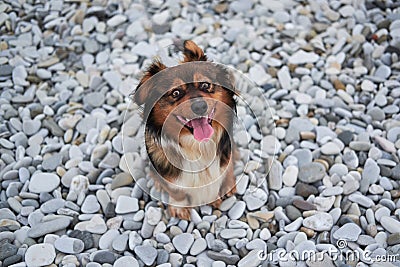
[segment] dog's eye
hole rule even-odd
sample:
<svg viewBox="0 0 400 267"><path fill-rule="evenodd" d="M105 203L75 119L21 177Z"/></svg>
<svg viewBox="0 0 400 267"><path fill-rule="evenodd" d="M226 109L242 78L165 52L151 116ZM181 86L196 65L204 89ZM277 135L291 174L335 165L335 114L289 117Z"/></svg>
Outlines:
<svg viewBox="0 0 400 267"><path fill-rule="evenodd" d="M171 96L174 98L178 98L181 94L180 90L176 89L172 91Z"/></svg>
<svg viewBox="0 0 400 267"><path fill-rule="evenodd" d="M206 91L210 89L210 83L206 82L202 82L200 85L200 89L204 91Z"/></svg>

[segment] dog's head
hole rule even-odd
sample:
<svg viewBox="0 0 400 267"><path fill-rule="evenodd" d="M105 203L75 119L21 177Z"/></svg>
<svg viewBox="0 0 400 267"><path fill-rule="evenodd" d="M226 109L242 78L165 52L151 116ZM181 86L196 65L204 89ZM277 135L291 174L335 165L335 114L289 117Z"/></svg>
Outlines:
<svg viewBox="0 0 400 267"><path fill-rule="evenodd" d="M203 51L193 41L185 41L183 47L184 60L179 65L167 68L161 61L155 61L148 67L135 92L134 99L137 104L144 105L144 114L148 129L158 136L165 135L170 138L177 140L185 136L191 136L198 141L207 141L224 129L230 133L232 126L232 122L236 108L234 97L233 78L225 67L209 62Z"/></svg>

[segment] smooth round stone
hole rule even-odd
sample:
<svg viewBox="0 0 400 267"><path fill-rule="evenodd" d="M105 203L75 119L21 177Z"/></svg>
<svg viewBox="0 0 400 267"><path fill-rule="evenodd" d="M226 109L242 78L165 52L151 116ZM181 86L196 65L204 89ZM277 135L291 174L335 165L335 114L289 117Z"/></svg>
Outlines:
<svg viewBox="0 0 400 267"><path fill-rule="evenodd" d="M381 121L385 119L385 114L383 110L378 107L374 107L370 109L367 113L367 115L370 115L374 121Z"/></svg>
<svg viewBox="0 0 400 267"><path fill-rule="evenodd" d="M361 233L362 230L361 229L357 224L353 223L347 223L341 227L333 233L333 237L336 239L343 239L349 241L357 241L358 238Z"/></svg>
<svg viewBox="0 0 400 267"><path fill-rule="evenodd" d="M387 79L391 74L391 68L387 66L382 64L382 65L379 66L376 70L374 74L374 76L375 76L382 79Z"/></svg>
<svg viewBox="0 0 400 267"><path fill-rule="evenodd" d="M324 166L322 164L314 162L310 163L300 167L299 174L299 180L306 183L313 183L318 181L322 179L326 174Z"/></svg>
<svg viewBox="0 0 400 267"><path fill-rule="evenodd" d="M100 250L91 254L90 257L92 260L93 261L103 264L111 264L111 265L115 262L116 258L116 255L112 252L104 250Z"/></svg>
<svg viewBox="0 0 400 267"><path fill-rule="evenodd" d="M261 240L263 239L257 238L255 239L254 239L247 243L245 247L247 248L245 249L251 250L258 249L260 250L265 249L266 245L265 241Z"/></svg>
<svg viewBox="0 0 400 267"><path fill-rule="evenodd" d="M268 184L270 189L273 190L280 190L282 187L282 174L283 170L282 166L280 162L276 160L274 160L270 162L271 167L268 175Z"/></svg>
<svg viewBox="0 0 400 267"><path fill-rule="evenodd" d="M272 135L267 135L269 136L265 136L261 141L260 146L263 152L264 152L270 155L274 155L278 153L280 151L281 147L281 145L279 141L276 137Z"/></svg>
<svg viewBox="0 0 400 267"><path fill-rule="evenodd" d="M24 120L22 124L22 128L25 134L29 136L33 135L34 134L39 131L39 130L41 126L41 122L38 120Z"/></svg>
<svg viewBox="0 0 400 267"><path fill-rule="evenodd" d="M7 258L12 256L16 254L18 250L18 247L12 244L6 242L0 246L0 260L3 261Z"/></svg>
<svg viewBox="0 0 400 267"><path fill-rule="evenodd" d="M390 210L386 207L382 207L378 209L375 212L375 219L378 221L380 221L382 217L386 216L390 216Z"/></svg>
<svg viewBox="0 0 400 267"><path fill-rule="evenodd" d="M333 219L331 215L327 213L321 212L306 218L303 221L303 226L307 228L309 228L316 231L330 231L333 226Z"/></svg>
<svg viewBox="0 0 400 267"><path fill-rule="evenodd" d="M103 104L105 100L105 95L99 92L93 92L85 95L83 99L84 104L86 104L92 107L101 107Z"/></svg>
<svg viewBox="0 0 400 267"><path fill-rule="evenodd" d="M298 166L301 167L306 164L307 164L311 163L312 159L312 154L310 150L306 149L296 149L291 155L297 158L298 162Z"/></svg>
<svg viewBox="0 0 400 267"><path fill-rule="evenodd" d="M390 142L394 143L398 140L400 139L400 127L394 127L389 130L388 130L387 134L387 138Z"/></svg>
<svg viewBox="0 0 400 267"><path fill-rule="evenodd" d="M69 232L69 236L73 238L76 238L82 240L84 244L84 249L86 250L94 247L94 240L92 234L86 231L72 230L74 231Z"/></svg>
<svg viewBox="0 0 400 267"><path fill-rule="evenodd" d="M195 240L190 250L190 254L194 256L198 255L199 254L205 250L206 250L207 246L207 243L205 239L203 238L199 238Z"/></svg>
<svg viewBox="0 0 400 267"><path fill-rule="evenodd" d="M192 234L188 233L183 233L176 236L172 239L172 242L174 246L177 250L179 252L182 254L186 255L189 251L194 241L194 238Z"/></svg>
<svg viewBox="0 0 400 267"><path fill-rule="evenodd" d="M384 193L385 189L379 185L374 184L370 186L368 191L372 194L375 195L380 195Z"/></svg>
<svg viewBox="0 0 400 267"><path fill-rule="evenodd" d="M383 228L388 231L388 232L392 234L400 232L400 221L391 217L387 216L383 216L380 220L380 222Z"/></svg>
<svg viewBox="0 0 400 267"><path fill-rule="evenodd" d="M246 236L246 230L242 229L223 229L220 234L221 237L225 239L240 238L242 238Z"/></svg>
<svg viewBox="0 0 400 267"><path fill-rule="evenodd" d="M376 88L375 84L371 81L366 79L361 83L361 89L365 91L370 92L374 91L375 87Z"/></svg>
<svg viewBox="0 0 400 267"><path fill-rule="evenodd" d="M116 153L108 153L103 160L99 163L99 167L102 168L106 169L109 168L114 168L118 166L120 162L120 158L118 154Z"/></svg>
<svg viewBox="0 0 400 267"><path fill-rule="evenodd" d="M263 190L261 188L257 188L253 189L249 188L251 189L248 189L243 197L244 202L245 201L247 209L251 211L254 210L258 209L263 206L267 202L268 198L268 194Z"/></svg>
<svg viewBox="0 0 400 267"><path fill-rule="evenodd" d="M171 241L168 235L164 233L158 233L157 232L156 237L157 242L167 244L165 243L169 243Z"/></svg>
<svg viewBox="0 0 400 267"><path fill-rule="evenodd" d="M106 232L107 228L107 227L102 217L98 215L94 215L87 225L85 225L85 230L91 233L96 234L102 234ZM75 229L77 229L76 227Z"/></svg>
<svg viewBox="0 0 400 267"><path fill-rule="evenodd" d="M91 116L88 116L80 120L76 126L76 128L80 133L84 134L88 134L89 130L91 129L95 129L96 127L96 122L97 120Z"/></svg>
<svg viewBox="0 0 400 267"><path fill-rule="evenodd" d="M219 209L222 211L228 211L236 202L236 197L234 196L232 196L224 200L221 204Z"/></svg>
<svg viewBox="0 0 400 267"><path fill-rule="evenodd" d="M288 166L284 172L282 177L284 185L289 186L287 187L292 187L296 184L298 175L298 169L296 166L290 165L292 166Z"/></svg>
<svg viewBox="0 0 400 267"><path fill-rule="evenodd" d="M63 207L64 207L65 201L64 199L60 198L54 198L56 199L52 199L42 204L40 208L41 212L45 214L50 213L56 213L57 210Z"/></svg>
<svg viewBox="0 0 400 267"><path fill-rule="evenodd" d="M321 152L326 155L334 155L339 154L341 150L340 149L337 145L337 144L333 142L329 142L325 144L321 147Z"/></svg>
<svg viewBox="0 0 400 267"><path fill-rule="evenodd" d="M50 265L54 260L56 256L55 250L53 246L53 245L47 243L44 243L40 244L36 244L31 246L26 250L25 257L25 262L27 266L28 267L34 267Z"/></svg>
<svg viewBox="0 0 400 267"><path fill-rule="evenodd" d="M323 196L332 196L341 195L343 192L343 188L339 186L333 186L335 187L326 188L322 193Z"/></svg>
<svg viewBox="0 0 400 267"><path fill-rule="evenodd" d="M285 226L284 230L288 232L292 232L296 231L302 226L303 218L300 217L296 219L296 220L289 224Z"/></svg>
<svg viewBox="0 0 400 267"><path fill-rule="evenodd" d="M377 95L376 95L375 99L377 106L378 104L381 108L382 107L386 106L387 102L387 100L386 96L382 95L383 94L379 94Z"/></svg>
<svg viewBox="0 0 400 267"><path fill-rule="evenodd" d="M58 166L60 166L62 162L62 155L59 153L57 153L52 155L48 157L47 157L43 160L42 165L43 169L53 171L51 170L55 170Z"/></svg>
<svg viewBox="0 0 400 267"><path fill-rule="evenodd" d="M312 52L306 52L302 50L298 50L298 51L291 55L288 60L290 64L298 65L308 63L313 63L318 61L319 57L318 55Z"/></svg>
<svg viewBox="0 0 400 267"><path fill-rule="evenodd" d="M119 235L115 238L114 239L112 243L112 248L117 251L120 252L122 252L126 250L127 248L129 238L129 234L125 232L124 234Z"/></svg>
<svg viewBox="0 0 400 267"><path fill-rule="evenodd" d="M147 222L151 225L155 226L158 224L162 217L162 212L161 208L149 207L147 211L146 210Z"/></svg>
<svg viewBox="0 0 400 267"><path fill-rule="evenodd" d="M331 175L336 174L340 176L343 176L347 174L348 172L348 167L347 169L346 165L337 163L338 164L334 164L329 170L329 174Z"/></svg>
<svg viewBox="0 0 400 267"><path fill-rule="evenodd" d="M139 199L130 197L123 195L122 195L118 197L116 206L115 211L118 214L123 214L135 212L139 210L139 207L138 200Z"/></svg>
<svg viewBox="0 0 400 267"><path fill-rule="evenodd" d="M16 220L16 216L14 214L10 209L6 208L2 208L1 210L0 208L0 220L4 219L15 220Z"/></svg>
<svg viewBox="0 0 400 267"><path fill-rule="evenodd" d="M315 187L314 186L299 182L296 185L295 190L296 188L296 195L302 196L305 198L309 197L311 195L315 195L318 193L318 189Z"/></svg>
<svg viewBox="0 0 400 267"><path fill-rule="evenodd" d="M134 257L130 256L124 256L119 258L114 262L114 263L113 267L138 267L140 266L138 262Z"/></svg>
<svg viewBox="0 0 400 267"><path fill-rule="evenodd" d="M285 207L285 209L286 213L285 213L290 220L293 221L302 216L302 215L299 209L298 209L292 205L289 205Z"/></svg>
<svg viewBox="0 0 400 267"><path fill-rule="evenodd" d="M259 265L262 261L259 256L259 250L256 249L251 251L237 263L237 266L240 267L255 266L259 266Z"/></svg>
<svg viewBox="0 0 400 267"><path fill-rule="evenodd" d="M44 79L50 79L52 77L52 73L49 71L45 69L37 69L36 74L39 78Z"/></svg>
<svg viewBox="0 0 400 267"><path fill-rule="evenodd" d="M55 248L59 251L63 253L70 254L76 254L81 253L84 249L84 244L82 240L76 238L72 238L64 236L56 240L54 243Z"/></svg>
<svg viewBox="0 0 400 267"><path fill-rule="evenodd" d="M111 185L111 189L114 189L128 185L130 185L133 181L133 179L131 175L127 173L123 172L122 172L118 174L114 177L114 178Z"/></svg>
<svg viewBox="0 0 400 267"><path fill-rule="evenodd" d="M369 158L368 158L365 163L363 172L362 173L362 179L364 179L370 182L371 183L375 181L376 181L379 176L380 172L380 169L377 163L373 160Z"/></svg>
<svg viewBox="0 0 400 267"><path fill-rule="evenodd" d="M368 208L372 207L374 204L373 200L372 200L366 196L365 196L361 194L354 193L350 195L349 196L349 200L362 206Z"/></svg>
<svg viewBox="0 0 400 267"><path fill-rule="evenodd" d="M349 147L354 150L357 151L367 151L371 148L371 144L369 142L359 141L352 141L349 143Z"/></svg>
<svg viewBox="0 0 400 267"><path fill-rule="evenodd" d="M53 233L54 232L65 229L69 226L70 223L70 219L66 217L61 217L53 220L41 222L34 224L28 232L28 237L35 238L37 238L45 235L49 233Z"/></svg>
<svg viewBox="0 0 400 267"><path fill-rule="evenodd" d="M260 231L259 236L262 240L266 240L265 241L270 239L272 235L271 234L268 228L264 228Z"/></svg>
<svg viewBox="0 0 400 267"><path fill-rule="evenodd" d="M352 150L348 151L343 154L343 162L351 169L356 169L359 165L359 160L356 153Z"/></svg>
<svg viewBox="0 0 400 267"><path fill-rule="evenodd" d="M57 188L60 182L60 178L55 174L51 173L36 173L34 174L33 174L30 180L29 187L29 191L33 193L37 193L50 192Z"/></svg>
<svg viewBox="0 0 400 267"><path fill-rule="evenodd" d="M119 236L119 231L116 229L111 229L104 233L99 240L99 248L102 249L108 249L110 248L112 243L115 238Z"/></svg>
<svg viewBox="0 0 400 267"><path fill-rule="evenodd" d="M338 139L342 141L345 145L349 145L349 144L353 139L353 133L350 131L345 131L341 132L338 136Z"/></svg>
<svg viewBox="0 0 400 267"><path fill-rule="evenodd" d="M98 212L100 209L100 204L99 204L97 199L96 196L92 195L88 195L85 199L82 205L81 210L83 213L90 214Z"/></svg>
<svg viewBox="0 0 400 267"><path fill-rule="evenodd" d="M142 260L144 264L149 265L149 266L153 264L157 256L157 250L153 247L149 245L139 245L134 248L134 251L138 257Z"/></svg>

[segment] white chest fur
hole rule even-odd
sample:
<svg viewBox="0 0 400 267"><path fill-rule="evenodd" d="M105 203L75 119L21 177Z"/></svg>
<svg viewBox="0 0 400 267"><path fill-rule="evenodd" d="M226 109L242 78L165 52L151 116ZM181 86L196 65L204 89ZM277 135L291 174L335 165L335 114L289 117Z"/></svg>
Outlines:
<svg viewBox="0 0 400 267"><path fill-rule="evenodd" d="M184 201L187 203L172 203L176 205L189 206L197 206L207 204L216 200L219 196L219 191L225 178L225 172L226 168L221 168L220 163L220 159L217 155L217 143L212 139L207 142L198 142L191 136L185 136L180 141L181 145L176 144L175 150L179 151L180 157L181 172L179 177L174 182L175 186L184 191L190 198Z"/></svg>

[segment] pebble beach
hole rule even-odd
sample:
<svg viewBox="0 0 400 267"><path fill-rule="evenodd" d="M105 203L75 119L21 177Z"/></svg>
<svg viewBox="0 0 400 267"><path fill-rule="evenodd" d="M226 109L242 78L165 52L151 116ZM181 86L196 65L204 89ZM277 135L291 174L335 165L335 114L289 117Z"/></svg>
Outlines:
<svg viewBox="0 0 400 267"><path fill-rule="evenodd" d="M237 0L231 1L143 0L55 0L49 1L5 0L0 3L0 267L76 266L99 267L185 266L214 267L236 266L381 267L400 266L400 3L396 1L348 0ZM246 102L239 102L234 136L240 156L235 165L237 180L237 194L225 199L218 210L208 205L192 209L190 222L170 217L163 201L166 196L156 188L149 175L149 163L143 136L142 108L133 103L130 96L138 84L145 68L157 56L167 63L179 60L173 48L178 40L192 40L202 47L210 60L233 68L256 85L241 92Z"/></svg>

